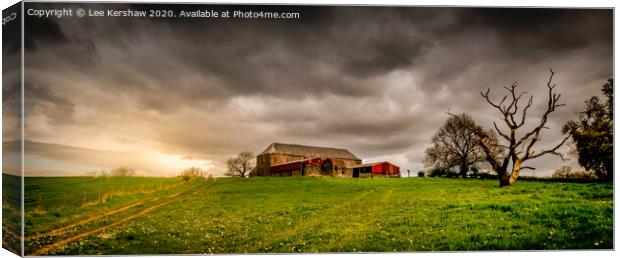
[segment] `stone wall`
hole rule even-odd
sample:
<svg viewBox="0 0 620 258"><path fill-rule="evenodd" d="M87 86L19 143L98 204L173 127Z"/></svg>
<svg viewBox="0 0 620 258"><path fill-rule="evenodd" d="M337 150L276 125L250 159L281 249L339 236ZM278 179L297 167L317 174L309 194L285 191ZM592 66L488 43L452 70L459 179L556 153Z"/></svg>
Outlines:
<svg viewBox="0 0 620 258"><path fill-rule="evenodd" d="M321 176L322 174L321 166L317 164L309 164L304 166L304 170L303 172L304 176Z"/></svg>
<svg viewBox="0 0 620 258"><path fill-rule="evenodd" d="M343 177L345 177L352 178L353 174L353 169L351 168L346 168L341 175L338 176Z"/></svg>

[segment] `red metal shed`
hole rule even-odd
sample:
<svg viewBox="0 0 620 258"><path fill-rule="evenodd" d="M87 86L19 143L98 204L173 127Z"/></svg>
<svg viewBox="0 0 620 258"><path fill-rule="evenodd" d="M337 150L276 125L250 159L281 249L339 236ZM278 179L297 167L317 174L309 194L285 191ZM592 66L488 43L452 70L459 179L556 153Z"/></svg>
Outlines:
<svg viewBox="0 0 620 258"><path fill-rule="evenodd" d="M393 175L394 174L400 174L400 168L386 161L383 162L373 163L372 164L372 173L383 174Z"/></svg>
<svg viewBox="0 0 620 258"><path fill-rule="evenodd" d="M359 177L361 173L367 173L387 175L393 176L396 175L400 176L400 168L397 166L386 161L378 162L366 164L359 165L352 167L353 171L353 177Z"/></svg>

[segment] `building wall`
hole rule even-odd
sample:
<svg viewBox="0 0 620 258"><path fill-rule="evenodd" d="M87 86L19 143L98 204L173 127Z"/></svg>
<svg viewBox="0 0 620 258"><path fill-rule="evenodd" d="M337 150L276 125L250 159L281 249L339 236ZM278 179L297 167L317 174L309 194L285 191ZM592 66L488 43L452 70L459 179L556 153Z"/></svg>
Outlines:
<svg viewBox="0 0 620 258"><path fill-rule="evenodd" d="M362 178L371 178L375 176L371 173L360 172L359 177Z"/></svg>
<svg viewBox="0 0 620 258"><path fill-rule="evenodd" d="M272 166L285 163L301 160L305 158L302 156L289 155L277 154L264 154L257 156L257 161L256 166L257 170L256 172L258 176L269 176L270 172L269 168Z"/></svg>
<svg viewBox="0 0 620 258"><path fill-rule="evenodd" d="M308 164L304 166L303 171L304 177L305 176L319 176L323 175L323 173L320 165L316 164ZM284 172L270 174L270 176L299 176L303 175L301 170L292 170L290 171L282 171Z"/></svg>
<svg viewBox="0 0 620 258"><path fill-rule="evenodd" d="M258 155L255 169L256 176L268 176L269 174L269 170L270 164L268 155Z"/></svg>
<svg viewBox="0 0 620 258"><path fill-rule="evenodd" d="M315 175L338 176L350 177L352 176L351 172L347 170L347 167L362 164L361 160L339 159L334 159L328 158L322 167L312 167L309 174L305 169L304 175L310 176ZM277 165L306 159L311 157L306 157L294 155L276 154L263 154L257 156L256 169L256 175L261 176L270 176L270 167ZM296 175L295 173L291 175Z"/></svg>
<svg viewBox="0 0 620 258"><path fill-rule="evenodd" d="M304 176L318 176L323 175L322 172L321 166L317 164L309 164L305 166L304 167Z"/></svg>
<svg viewBox="0 0 620 258"><path fill-rule="evenodd" d="M334 176L341 177L352 177L352 171L349 167L362 164L361 160L338 159L337 159L336 158L333 162L334 166L334 171L332 175Z"/></svg>
<svg viewBox="0 0 620 258"><path fill-rule="evenodd" d="M362 172L364 173L360 173L360 178L399 178L401 177L400 174L394 175L385 174L371 173L366 173Z"/></svg>

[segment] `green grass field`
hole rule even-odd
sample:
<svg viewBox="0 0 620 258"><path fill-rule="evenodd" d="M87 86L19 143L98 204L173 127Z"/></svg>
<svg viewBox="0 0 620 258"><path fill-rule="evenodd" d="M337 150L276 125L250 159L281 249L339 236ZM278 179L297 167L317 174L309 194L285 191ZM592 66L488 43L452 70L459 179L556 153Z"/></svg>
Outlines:
<svg viewBox="0 0 620 258"><path fill-rule="evenodd" d="M27 236L36 232L41 232L98 214L113 209L120 207L129 203L159 196L185 188L190 185L182 186L179 178L144 177L46 177L25 177L25 184L25 226L25 235Z"/></svg>
<svg viewBox="0 0 620 258"><path fill-rule="evenodd" d="M21 253L21 242L20 238L22 225L21 224L20 208L21 192L21 178L13 175L2 173L2 223L2 247L16 254Z"/></svg>
<svg viewBox="0 0 620 258"><path fill-rule="evenodd" d="M161 254L334 252L393 251L509 250L554 249L613 249L613 186L608 184L518 181L514 187L499 189L495 180L422 178L378 179L345 179L321 177L284 177L182 181L178 178L134 178L98 179L88 178L26 178L26 254ZM101 202L99 190L119 193ZM95 191L92 195L83 191Z"/></svg>

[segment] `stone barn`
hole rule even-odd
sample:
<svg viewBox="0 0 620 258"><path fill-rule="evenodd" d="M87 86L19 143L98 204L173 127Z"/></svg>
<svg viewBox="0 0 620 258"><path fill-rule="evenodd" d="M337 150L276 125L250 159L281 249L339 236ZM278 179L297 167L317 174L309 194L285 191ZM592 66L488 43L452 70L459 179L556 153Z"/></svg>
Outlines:
<svg viewBox="0 0 620 258"><path fill-rule="evenodd" d="M347 150L345 149L312 146L308 146L293 144L273 143L266 148L263 152L257 155L256 166L250 175L255 176L290 176L297 175L302 176L322 175L352 177L352 172L351 167L362 164L362 160Z"/></svg>

